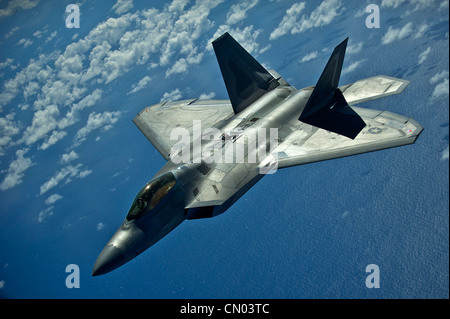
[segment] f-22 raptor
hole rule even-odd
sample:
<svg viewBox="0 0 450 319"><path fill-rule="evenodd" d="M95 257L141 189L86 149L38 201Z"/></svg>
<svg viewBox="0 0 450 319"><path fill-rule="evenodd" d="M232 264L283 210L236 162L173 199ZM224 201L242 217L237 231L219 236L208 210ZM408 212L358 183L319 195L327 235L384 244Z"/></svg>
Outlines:
<svg viewBox="0 0 450 319"><path fill-rule="evenodd" d="M138 192L124 221L100 253L94 265L92 275L96 276L107 273L126 263L156 243L185 220L213 217L223 213L265 175L277 169L347 156L414 143L423 129L415 120L386 111L371 110L353 106L359 103L401 93L408 85L410 81L379 75L338 87L348 38L335 47L316 85L300 89L294 88L274 70L267 70L226 32L212 43L230 100L202 100L196 99L173 102L164 102L144 108L133 120L136 125L167 161L154 177ZM240 149L233 152L231 157L223 154L226 149ZM199 125L214 130L199 131ZM192 139L181 138L185 132Z"/></svg>

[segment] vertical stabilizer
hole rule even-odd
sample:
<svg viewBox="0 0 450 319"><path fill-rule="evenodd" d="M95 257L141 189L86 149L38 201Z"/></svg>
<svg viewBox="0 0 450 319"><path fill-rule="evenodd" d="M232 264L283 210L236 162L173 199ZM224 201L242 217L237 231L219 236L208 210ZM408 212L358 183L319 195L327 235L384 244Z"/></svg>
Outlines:
<svg viewBox="0 0 450 319"><path fill-rule="evenodd" d="M235 114L240 112L264 94L279 86L279 82L275 80L273 76L258 62L235 40L227 33L224 34L212 42L212 43L219 65L226 87Z"/></svg>
<svg viewBox="0 0 450 319"><path fill-rule="evenodd" d="M339 81L343 64L348 38L347 38L335 48L314 89L299 119L302 122L354 139L358 134L366 125L359 115L350 108L341 92L338 88Z"/></svg>

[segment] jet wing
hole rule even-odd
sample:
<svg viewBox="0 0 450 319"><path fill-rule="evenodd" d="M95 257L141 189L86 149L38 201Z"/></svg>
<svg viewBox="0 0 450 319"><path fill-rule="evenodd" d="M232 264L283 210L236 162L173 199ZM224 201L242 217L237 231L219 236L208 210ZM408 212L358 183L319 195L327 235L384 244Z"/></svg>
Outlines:
<svg viewBox="0 0 450 319"><path fill-rule="evenodd" d="M410 81L404 80L382 75L364 79L339 87L343 94L345 99L349 105L353 105L364 102L396 94L402 93L405 88L409 85Z"/></svg>
<svg viewBox="0 0 450 319"><path fill-rule="evenodd" d="M423 129L415 120L386 111L381 111L352 107L352 109L366 122L366 126L353 140L341 135L325 130L318 128L308 124L296 121L291 121L283 133L287 133L285 138L279 136L279 144L272 153L278 156L278 168L282 168L352 155L414 143L417 138Z"/></svg>
<svg viewBox="0 0 450 319"><path fill-rule="evenodd" d="M189 130L192 137L193 120L201 120L202 129L213 127L220 128L220 122L235 114L234 113L229 100L200 100L196 99L191 100L162 103L145 108L132 120L135 124L166 160L169 160L171 147L179 140L170 140L170 135L172 130L177 127L181 127Z"/></svg>

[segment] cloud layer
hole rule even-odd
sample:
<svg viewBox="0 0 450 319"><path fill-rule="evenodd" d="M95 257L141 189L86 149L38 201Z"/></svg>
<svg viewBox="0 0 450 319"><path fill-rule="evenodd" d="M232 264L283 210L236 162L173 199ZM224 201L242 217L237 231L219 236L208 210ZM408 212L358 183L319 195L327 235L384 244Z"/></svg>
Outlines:
<svg viewBox="0 0 450 319"><path fill-rule="evenodd" d="M289 33L296 34L304 32L310 29L328 25L339 15L343 5L342 1L338 0L324 0L317 8L313 10L309 16L305 15L301 15L306 6L306 2L296 3L289 8L278 27L270 34L270 40L274 40Z"/></svg>
<svg viewBox="0 0 450 319"><path fill-rule="evenodd" d="M308 32L321 27L325 30L342 21L339 17L348 9L343 0L323 0L316 2L299 1L288 5L274 21L272 29L265 29L259 24L252 24L247 20L263 2L259 0L237 1L227 8L224 0L175 0L165 3L159 9L151 8L140 9L132 0L117 0L111 6L105 19L83 33L75 33L67 43L57 49L56 41L64 41L62 32L47 25L28 34L24 33L21 26L12 26L4 35L16 49L28 52L37 51L30 60L20 60L17 56L5 57L0 63L0 75L3 83L0 92L0 158L2 163L0 191L6 191L22 183L33 165L44 165L33 152L57 152L55 164L36 191L48 207L41 211L41 221L54 213L53 205L58 205L63 197L58 194L49 195L49 191L58 192L58 187L88 176L94 172L82 162L84 141L114 128L126 112L118 105L109 105L106 111L103 107L111 90L123 85L123 95L131 99L137 98L164 80L175 81L180 75L184 75L213 55L211 41L227 31L248 51L255 57L278 47L276 43L290 36ZM376 37L376 44L391 45L401 41L410 41L427 35L432 30L430 22L418 23L405 19L385 27ZM364 39L351 39L346 52L353 58L344 66L343 75L368 66L367 60L357 55L367 46ZM431 0L383 0L380 7L393 9L404 7L412 12L435 5L442 9L446 4ZM431 101L448 97L448 70L440 70L429 81L432 86ZM30 13L41 3L37 0L12 0L0 10L0 19L25 10ZM189 88L172 86L156 98L162 101L190 98ZM414 55L419 65L426 65L436 50L427 44ZM297 57L297 62L304 63L320 58L328 51L328 47L320 51L304 51ZM204 89L200 99L213 98L217 93ZM223 20L214 20L213 10L219 16ZM46 45L46 50L37 50L39 44ZM88 3L79 3L85 9Z"/></svg>

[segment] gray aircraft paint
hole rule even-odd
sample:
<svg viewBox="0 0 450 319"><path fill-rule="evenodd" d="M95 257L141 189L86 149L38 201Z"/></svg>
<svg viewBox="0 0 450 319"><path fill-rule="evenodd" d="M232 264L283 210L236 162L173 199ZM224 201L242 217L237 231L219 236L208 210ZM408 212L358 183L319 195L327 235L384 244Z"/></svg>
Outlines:
<svg viewBox="0 0 450 319"><path fill-rule="evenodd" d="M167 161L155 176L142 189L133 203L129 213L122 224L98 256L93 268L93 275L99 275L112 271L135 257L157 242L185 220L212 217L224 212L264 176L264 168L273 164L274 158L278 169L415 143L423 129L414 119L388 112L367 109L352 106L363 102L401 93L409 85L408 81L381 75L337 87L344 57L347 39L336 47L316 86L312 86L297 90L283 79L275 70L267 71L227 33L212 42L214 47L230 98L230 100L190 100L160 103L144 108L132 121ZM239 162L206 162L199 158L205 149L215 143L223 148L236 143L242 143L247 155L251 150L247 133L257 129L266 129L266 147L269 151L260 156ZM170 139L171 133L177 126L186 129L192 137L195 121L200 121L203 128L214 128L229 137L203 141L191 139L191 144L185 146L192 149L194 143L200 143L201 153L190 152L188 162L174 163L171 159L174 145L179 141ZM277 146L269 150L270 128L277 130ZM135 218L131 212L137 210L139 217ZM357 122L358 128L346 127ZM229 136L234 132L240 132L238 136Z"/></svg>

